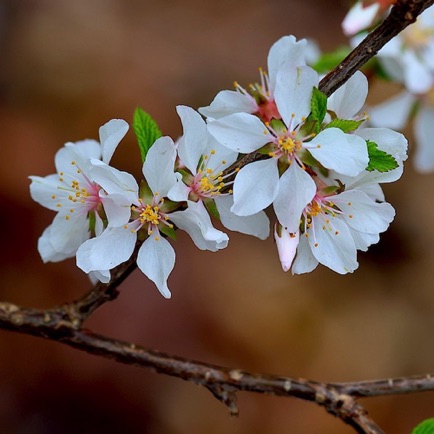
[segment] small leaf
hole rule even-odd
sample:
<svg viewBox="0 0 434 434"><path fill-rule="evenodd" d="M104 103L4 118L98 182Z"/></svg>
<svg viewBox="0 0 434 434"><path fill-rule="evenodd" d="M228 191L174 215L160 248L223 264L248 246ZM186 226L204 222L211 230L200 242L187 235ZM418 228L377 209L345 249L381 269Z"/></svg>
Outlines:
<svg viewBox="0 0 434 434"><path fill-rule="evenodd" d="M431 418L424 421L419 424L413 429L411 434L434 434L434 418Z"/></svg>
<svg viewBox="0 0 434 434"><path fill-rule="evenodd" d="M325 126L325 128L338 128L344 132L345 133L349 133L356 130L364 121L364 120L357 121L353 120L349 120L339 119L338 118L333 120L330 123Z"/></svg>
<svg viewBox="0 0 434 434"><path fill-rule="evenodd" d="M156 140L162 136L162 133L154 119L147 113L139 107L134 111L133 126L134 130L137 138L140 151L141 152L142 162L144 162L146 158L147 153Z"/></svg>
<svg viewBox="0 0 434 434"><path fill-rule="evenodd" d="M351 51L350 47L343 46L330 53L324 53L312 67L319 73L327 73L336 67Z"/></svg>
<svg viewBox="0 0 434 434"><path fill-rule="evenodd" d="M319 90L314 86L313 90L311 102L311 113L306 121L315 121L314 128L313 128L315 133L319 132L321 128L321 124L326 114L327 110L327 99L326 95Z"/></svg>
<svg viewBox="0 0 434 434"><path fill-rule="evenodd" d="M394 169L398 167L398 164L395 158L386 152L379 149L376 143L368 140L367 145L369 158L369 162L366 171L372 171L376 170L379 172L387 172Z"/></svg>

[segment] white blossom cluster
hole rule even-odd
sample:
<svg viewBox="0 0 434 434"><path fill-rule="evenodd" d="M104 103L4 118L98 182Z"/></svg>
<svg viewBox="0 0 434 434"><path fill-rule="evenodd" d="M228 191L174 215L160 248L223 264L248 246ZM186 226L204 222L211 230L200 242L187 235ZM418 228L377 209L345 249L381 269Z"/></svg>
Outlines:
<svg viewBox="0 0 434 434"><path fill-rule="evenodd" d="M100 141L90 140L67 144L57 152L55 159L56 173L45 177L32 176L30 189L33 200L58 213L39 239L38 248L43 260L54 262L76 256L77 266L95 279L105 282L110 281L112 269L129 259L137 246L137 265L166 298L170 297L167 279L175 264L175 252L168 239L176 239L176 229L186 231L199 249L215 251L225 248L229 239L226 233L214 227L212 220L218 218L226 229L266 239L269 234L269 219L264 211L271 206L274 211L274 235L282 267L296 274L310 272L320 263L341 274L352 272L358 267L357 250L367 250L388 227L395 215L393 207L386 203L380 184L395 181L401 176L408 143L401 134L386 128L358 128L366 121L366 113L359 114L367 95L367 79L359 71L328 99L318 89L319 75L305 63L308 52L307 42L286 35L271 47L268 57L268 73L261 70L260 81L246 89L236 83L234 91L222 90L210 105L197 110L179 105L177 111L183 127L183 135L175 142L168 136L158 138L147 151L142 168L143 178L139 183L129 174L110 166L111 157L130 127L124 120L113 119L100 128Z"/></svg>
<svg viewBox="0 0 434 434"><path fill-rule="evenodd" d="M434 133L434 7L430 7L420 15L415 23L410 25L390 41L378 52L377 59L389 79L402 85L403 89L400 93L370 109L370 124L374 126L382 126L400 130L404 129L412 117L414 117L414 133L417 146L414 158L415 167L422 172L429 172L434 170L434 145L433 141ZM346 16L342 24L344 32L349 36L359 33L353 40L353 44L357 45L366 34L366 30L372 27L387 11L379 1L365 6L362 1L358 1Z"/></svg>

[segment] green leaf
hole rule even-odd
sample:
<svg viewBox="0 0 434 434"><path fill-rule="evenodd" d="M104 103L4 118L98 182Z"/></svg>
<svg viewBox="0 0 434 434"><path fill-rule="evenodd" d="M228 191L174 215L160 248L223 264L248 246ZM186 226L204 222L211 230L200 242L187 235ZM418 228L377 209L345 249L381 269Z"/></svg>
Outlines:
<svg viewBox="0 0 434 434"><path fill-rule="evenodd" d="M319 73L327 73L336 67L351 51L350 47L343 46L330 53L324 53L312 67Z"/></svg>
<svg viewBox="0 0 434 434"><path fill-rule="evenodd" d="M323 121L327 111L327 96L315 87L314 86L313 90L311 102L311 113L306 121L315 121L314 128L314 132L316 133L320 132L322 120Z"/></svg>
<svg viewBox="0 0 434 434"><path fill-rule="evenodd" d="M411 434L434 434L434 418L431 418L424 421L419 424L413 429Z"/></svg>
<svg viewBox="0 0 434 434"><path fill-rule="evenodd" d="M134 130L137 138L140 151L141 152L142 162L144 162L147 154L149 150L156 140L162 136L161 131L153 118L139 107L134 111L133 126Z"/></svg>
<svg viewBox="0 0 434 434"><path fill-rule="evenodd" d="M380 150L376 143L368 140L367 145L369 158L369 162L366 171L372 171L376 170L379 172L387 172L394 169L398 167L398 164L394 157L384 151Z"/></svg>
<svg viewBox="0 0 434 434"><path fill-rule="evenodd" d="M325 128L332 128L332 127L341 129L344 133L348 133L353 131L357 129L364 121L364 120L357 121L353 120L349 120L339 119L338 118L333 120L330 123L325 126Z"/></svg>

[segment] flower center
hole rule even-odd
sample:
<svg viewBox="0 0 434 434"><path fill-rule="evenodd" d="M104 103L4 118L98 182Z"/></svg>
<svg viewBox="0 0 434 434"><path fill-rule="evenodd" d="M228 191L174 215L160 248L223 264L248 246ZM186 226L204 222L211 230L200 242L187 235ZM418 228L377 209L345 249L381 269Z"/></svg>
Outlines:
<svg viewBox="0 0 434 434"><path fill-rule="evenodd" d="M284 153L289 154L293 152L299 151L301 148L302 142L295 140L294 140L290 137L283 137L278 139L278 144L280 148Z"/></svg>
<svg viewBox="0 0 434 434"><path fill-rule="evenodd" d="M141 211L139 215L140 222L143 224L148 223L150 223L154 225L158 225L160 221L161 217L159 213L159 211L160 211L158 206L152 206L148 204Z"/></svg>
<svg viewBox="0 0 434 434"><path fill-rule="evenodd" d="M78 212L78 214L83 213L96 212L101 202L99 195L101 187L89 179L77 165L75 161L71 161L71 165L76 166L77 170L76 171L77 175L70 173L59 172L59 181L64 185L57 187L60 189L70 193L67 197L67 204L70 208L65 216L66 220L70 220L72 213ZM60 202L56 205L60 209L64 205ZM67 177L71 179L69 186L65 178ZM53 200L57 199L57 195L52 195Z"/></svg>

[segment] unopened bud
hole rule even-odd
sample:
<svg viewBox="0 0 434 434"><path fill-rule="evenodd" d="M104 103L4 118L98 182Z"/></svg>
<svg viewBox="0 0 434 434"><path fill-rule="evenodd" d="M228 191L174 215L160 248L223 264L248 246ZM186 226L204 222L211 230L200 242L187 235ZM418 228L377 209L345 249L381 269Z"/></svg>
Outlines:
<svg viewBox="0 0 434 434"><path fill-rule="evenodd" d="M296 254L297 247L299 243L299 231L291 233L286 230L278 223L276 223L275 228L274 235L281 264L283 270L286 272L290 269L293 261Z"/></svg>

